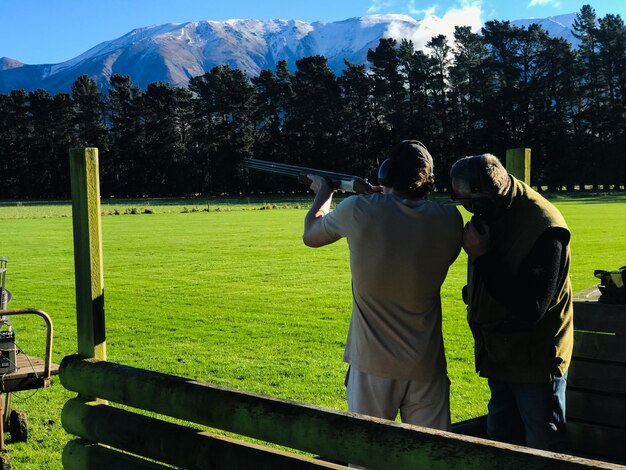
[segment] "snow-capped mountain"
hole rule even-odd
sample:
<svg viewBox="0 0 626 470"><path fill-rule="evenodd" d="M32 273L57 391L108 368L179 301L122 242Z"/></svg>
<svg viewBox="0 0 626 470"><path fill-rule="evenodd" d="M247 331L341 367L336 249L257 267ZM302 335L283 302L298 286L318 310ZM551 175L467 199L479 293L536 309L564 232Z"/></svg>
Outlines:
<svg viewBox="0 0 626 470"><path fill-rule="evenodd" d="M42 88L51 93L68 92L77 77L85 74L95 79L102 90L107 89L110 76L116 73L131 76L133 83L143 88L155 81L169 82L174 85L186 85L191 77L202 74L217 65L226 64L244 70L249 76L255 76L263 69L274 69L278 60L286 60L293 70L296 59L318 54L326 57L331 68L338 74L344 67L344 59L357 63L365 63L368 48L375 48L380 38L386 37L414 39L416 46L420 46L418 38L429 38L436 33L431 31L421 22L407 15L373 15L328 23L320 22L308 23L296 20L251 20L197 21L179 24L167 24L136 29L117 39L101 43L73 59L57 64L27 65L11 58L0 58L0 94L21 88L28 90ZM568 36L574 14L540 20L521 20L512 23L523 27L534 22L543 22L544 27L554 35Z"/></svg>
<svg viewBox="0 0 626 470"><path fill-rule="evenodd" d="M573 36L573 24L576 16L573 12L572 14L561 15L549 17L542 19L528 19L512 21L511 24L517 26L526 28L530 25L534 23L541 25L552 37L562 37L572 44L576 46L579 44L579 40Z"/></svg>

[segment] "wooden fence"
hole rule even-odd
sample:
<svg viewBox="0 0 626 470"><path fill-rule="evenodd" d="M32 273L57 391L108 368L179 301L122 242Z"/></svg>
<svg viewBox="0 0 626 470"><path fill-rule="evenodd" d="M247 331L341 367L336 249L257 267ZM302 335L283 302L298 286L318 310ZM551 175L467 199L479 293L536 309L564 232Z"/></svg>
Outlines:
<svg viewBox="0 0 626 470"><path fill-rule="evenodd" d="M188 379L107 362L104 305L97 149L71 150L71 159L77 301L78 354L63 359L59 375L63 386L80 395L66 403L62 413L62 422L65 430L79 438L69 442L63 452L63 464L66 469L158 469L171 467L195 469L276 469L345 468L346 462L378 469L520 468L547 469L576 468L615 468L607 463L525 448L462 435L413 426L242 392ZM230 437L189 426L189 422L237 434ZM181 424L157 417L154 413L185 421ZM239 436L262 440L263 445L242 440ZM278 450L275 445L283 446L297 451ZM302 453L325 456L318 460Z"/></svg>

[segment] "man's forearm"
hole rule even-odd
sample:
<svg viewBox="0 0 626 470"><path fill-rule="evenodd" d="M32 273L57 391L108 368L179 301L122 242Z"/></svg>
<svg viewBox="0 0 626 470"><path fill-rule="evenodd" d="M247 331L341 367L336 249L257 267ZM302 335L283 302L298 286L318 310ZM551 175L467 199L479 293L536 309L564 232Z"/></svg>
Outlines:
<svg viewBox="0 0 626 470"><path fill-rule="evenodd" d="M329 188L322 188L317 192L311 207L305 216L304 225L303 241L307 246L314 247L320 247L336 241L338 237L329 235L324 228L323 217L330 212L330 206L332 199L332 190Z"/></svg>
<svg viewBox="0 0 626 470"><path fill-rule="evenodd" d="M332 200L333 193L331 190L327 191L322 190L316 194L315 198L310 208L305 217L305 232L313 224L319 221L320 218L329 213Z"/></svg>

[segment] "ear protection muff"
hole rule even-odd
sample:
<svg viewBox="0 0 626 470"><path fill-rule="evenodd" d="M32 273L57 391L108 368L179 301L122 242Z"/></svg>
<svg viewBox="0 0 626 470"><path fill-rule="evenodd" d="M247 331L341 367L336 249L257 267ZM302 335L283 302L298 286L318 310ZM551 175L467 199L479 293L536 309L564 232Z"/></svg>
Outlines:
<svg viewBox="0 0 626 470"><path fill-rule="evenodd" d="M393 175L392 175L394 163L392 159L387 158L383 161L379 167L378 171L378 175L377 177L379 185L388 186L393 186Z"/></svg>
<svg viewBox="0 0 626 470"><path fill-rule="evenodd" d="M415 163L410 163L415 150L409 150L408 146L416 146L420 147L421 156L414 156L429 164L431 173L428 177L428 183L422 187L425 195L434 188L433 161L424 144L416 140L404 140L397 145L392 151L389 157L382 162L378 170L378 184L385 186L392 187L397 184L401 183L403 177L411 177L408 173L404 175L405 171L410 173L413 169L409 168ZM407 185L412 183L410 181L406 181Z"/></svg>

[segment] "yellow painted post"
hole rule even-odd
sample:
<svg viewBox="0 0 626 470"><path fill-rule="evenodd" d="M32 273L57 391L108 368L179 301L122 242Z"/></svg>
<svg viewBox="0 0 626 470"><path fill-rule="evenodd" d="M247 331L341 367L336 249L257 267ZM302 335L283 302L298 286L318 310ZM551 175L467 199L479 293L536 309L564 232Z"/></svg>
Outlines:
<svg viewBox="0 0 626 470"><path fill-rule="evenodd" d="M506 150L506 168L509 173L530 186L531 182L530 166L531 164L531 148L516 148Z"/></svg>
<svg viewBox="0 0 626 470"><path fill-rule="evenodd" d="M78 354L84 357L91 357L106 361L105 315L104 310L104 284L102 258L102 245L98 158L98 148L70 149L70 163L74 249L76 297L76 309L78 344Z"/></svg>

